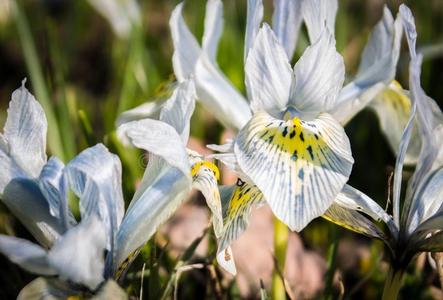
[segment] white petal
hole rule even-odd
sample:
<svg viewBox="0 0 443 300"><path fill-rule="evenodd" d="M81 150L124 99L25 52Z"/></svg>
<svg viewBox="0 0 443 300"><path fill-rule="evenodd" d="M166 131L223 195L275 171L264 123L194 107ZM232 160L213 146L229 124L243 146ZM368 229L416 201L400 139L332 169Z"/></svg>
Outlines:
<svg viewBox="0 0 443 300"><path fill-rule="evenodd" d="M46 145L47 121L43 109L40 104L36 101L34 97L24 86L17 89L13 92L11 102L9 103L8 116L4 129L4 139L8 142L9 154L18 166L19 165L30 177L37 178L47 159L45 151Z"/></svg>
<svg viewBox="0 0 443 300"><path fill-rule="evenodd" d="M343 84L344 78L344 65L343 58L337 52L335 46L335 38L326 30L324 30L317 41L306 49L302 56L296 64L294 68L295 76L295 85L292 92L290 103L297 110L303 113L314 114L321 112L326 112L330 109L335 106L337 96Z"/></svg>
<svg viewBox="0 0 443 300"><path fill-rule="evenodd" d="M350 174L353 162L349 141L342 127L329 114L320 114L316 120L306 122L296 118L285 121L276 120L264 112L255 114L247 126L241 130L236 139L234 149L238 163L244 173L248 175L251 179L263 193L275 215L293 230L301 231L313 218L322 215L331 204L346 182Z"/></svg>
<svg viewBox="0 0 443 300"><path fill-rule="evenodd" d="M158 119L160 114L160 111L165 101L157 100L149 102L145 103L132 109L124 112L118 117L115 123L115 126L118 127L123 124L126 123L147 118Z"/></svg>
<svg viewBox="0 0 443 300"><path fill-rule="evenodd" d="M320 36L325 28L325 24L329 32L334 36L335 29L335 19L338 7L337 0L303 0L302 7L303 15L306 25L311 43L314 43Z"/></svg>
<svg viewBox="0 0 443 300"><path fill-rule="evenodd" d="M95 214L99 217L105 226L107 237L107 249L112 251L116 234L124 214L124 205L121 182L121 163L119 159L116 155L110 153L106 147L100 143L95 146L87 149L82 152L69 163L66 168L66 175L73 191L80 199L80 211L83 220Z"/></svg>
<svg viewBox="0 0 443 300"><path fill-rule="evenodd" d="M56 269L60 277L85 286L94 291L103 280L104 262L103 256L106 243L106 232L104 226L96 216L92 216L87 219L82 221L75 227L71 229L57 241L48 254L48 260L51 266Z"/></svg>
<svg viewBox="0 0 443 300"><path fill-rule="evenodd" d="M184 21L182 14L183 3L179 3L172 13L169 23L174 47L173 62L174 73L180 82L189 77L194 72L194 68L201 51L200 47Z"/></svg>
<svg viewBox="0 0 443 300"><path fill-rule="evenodd" d="M302 15L301 8L302 0L275 0L274 3L275 7L272 22L272 27L279 41L284 47L289 59L291 59L293 55L295 48L297 40L302 19Z"/></svg>
<svg viewBox="0 0 443 300"><path fill-rule="evenodd" d="M192 81L184 81L174 90L173 94L164 104L161 110L159 119L175 128L175 129L180 136L184 144L186 144L189 138L190 122L191 117L194 111L195 103L195 90L194 85Z"/></svg>
<svg viewBox="0 0 443 300"><path fill-rule="evenodd" d="M251 108L253 112L264 110L276 115L285 109L289 98L290 89L293 77L289 61L284 49L279 43L271 28L265 23L260 30L246 60L245 71L245 79L246 85L251 102Z"/></svg>
<svg viewBox="0 0 443 300"><path fill-rule="evenodd" d="M10 260L29 272L44 275L55 275L56 272L48 263L46 250L39 246L26 240L10 236L2 235L0 233L0 252L7 256Z"/></svg>
<svg viewBox="0 0 443 300"><path fill-rule="evenodd" d="M263 5L262 0L248 0L247 5L247 15L245 35L244 56L244 62L246 62L249 51L252 47L260 27L260 23L262 22L263 16Z"/></svg>
<svg viewBox="0 0 443 300"><path fill-rule="evenodd" d="M175 168L169 167L163 171L149 187L145 189L139 200L128 210L118 232L116 254L116 258L113 271L115 272L117 268L128 256L128 255L148 241L162 223L166 221L177 208L185 199L189 192L191 187L191 183L188 177L184 176L182 172Z"/></svg>
<svg viewBox="0 0 443 300"><path fill-rule="evenodd" d="M64 228L60 224L59 220L51 215L48 203L39 188L35 181L24 178L16 178L9 183L6 187L2 198L3 202L10 210L30 232L39 243L46 248L50 248L53 242L64 232Z"/></svg>
<svg viewBox="0 0 443 300"><path fill-rule="evenodd" d="M195 82L198 99L209 112L213 113L216 118L227 127L237 130L244 126L251 116L249 105L245 98L238 92L221 72L209 59L205 54L202 54L198 60L195 69Z"/></svg>
<svg viewBox="0 0 443 300"><path fill-rule="evenodd" d="M0 135L0 168L3 172L0 172L0 197L1 199L5 188L10 182L13 178L22 177L28 177L25 172L14 160L9 153L9 147L1 134Z"/></svg>
<svg viewBox="0 0 443 300"><path fill-rule="evenodd" d="M220 37L222 33L223 25L223 3L219 0L208 0L206 6L205 18L204 25L204 32L202 40L202 46L203 50L207 53L209 58L215 63L216 61L217 48Z"/></svg>
<svg viewBox="0 0 443 300"><path fill-rule="evenodd" d="M81 292L72 288L67 282L62 281L58 279L38 277L38 278L32 281L28 284L22 289L17 297L17 300L44 299L50 300L51 299L69 299L69 296L79 296Z"/></svg>
<svg viewBox="0 0 443 300"><path fill-rule="evenodd" d="M128 296L124 290L114 281L110 279L102 286L95 296L90 299L93 300L106 300L110 299L115 300L127 300Z"/></svg>
<svg viewBox="0 0 443 300"><path fill-rule="evenodd" d="M145 119L124 124L118 128L118 131L125 133L130 140L133 146L143 149L164 159L169 164L179 169L185 176L189 176L190 167L186 150L181 138L175 129L168 124L158 120Z"/></svg>

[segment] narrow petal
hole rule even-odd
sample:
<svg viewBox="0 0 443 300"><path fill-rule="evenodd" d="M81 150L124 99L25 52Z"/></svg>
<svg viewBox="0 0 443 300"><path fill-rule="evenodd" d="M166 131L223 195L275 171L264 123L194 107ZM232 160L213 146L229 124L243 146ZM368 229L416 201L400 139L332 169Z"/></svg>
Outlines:
<svg viewBox="0 0 443 300"><path fill-rule="evenodd" d="M275 6L272 22L272 27L279 41L284 48L289 59L291 59L293 55L295 49L298 36L302 19L302 15L301 8L302 0L277 0L273 2Z"/></svg>
<svg viewBox="0 0 443 300"><path fill-rule="evenodd" d="M39 175L41 170L46 162L46 143L47 123L45 115L42 107L35 99L33 95L25 88L24 84L13 92L8 111L8 116L5 124L3 137L8 144L9 154L16 164L30 176L36 179Z"/></svg>
<svg viewBox="0 0 443 300"><path fill-rule="evenodd" d="M337 105L330 113L343 124L345 124L367 105L371 101L391 83L395 76L396 68L399 55L402 34L401 19L399 16L394 22L392 15L387 7L384 7L382 19L378 22L370 36L369 40L364 50L357 75L354 80L345 86L340 93L337 101Z"/></svg>
<svg viewBox="0 0 443 300"><path fill-rule="evenodd" d="M42 299L67 299L71 296L77 296L81 294L81 292L70 287L71 286L67 283L58 279L38 277L38 278L33 280L22 289L17 297L17 300Z"/></svg>
<svg viewBox="0 0 443 300"><path fill-rule="evenodd" d="M157 101L148 102L141 105L130 110L123 112L117 119L114 126L118 127L123 124L126 123L147 118L158 119L160 114L160 111L164 104L164 101L156 100Z"/></svg>
<svg viewBox="0 0 443 300"><path fill-rule="evenodd" d="M17 264L24 269L29 272L37 274L46 275L55 275L56 272L48 263L46 250L39 246L26 240L10 236L2 235L0 233L0 252L6 256L13 262Z"/></svg>
<svg viewBox="0 0 443 300"><path fill-rule="evenodd" d="M314 114L314 116L320 112L325 112L334 107L336 103L337 96L342 87L344 79L344 65L343 58L337 52L335 46L335 38L326 30L324 30L317 41L306 49L302 56L296 64L294 68L295 76L295 84L292 89L290 104L297 110L307 114Z"/></svg>
<svg viewBox="0 0 443 300"><path fill-rule="evenodd" d="M251 116L249 105L245 98L237 91L217 67L210 60L205 54L202 54L198 60L195 69L195 82L198 99L209 112L213 113L216 118L227 127L236 130L238 130L247 123Z"/></svg>
<svg viewBox="0 0 443 300"><path fill-rule="evenodd" d="M182 139L175 129L170 125L164 122L150 119L143 119L145 120L135 121L121 125L118 129L118 132L123 133L128 137L132 145L154 154L164 159L169 164L179 169L184 175L189 176L190 167L186 150Z"/></svg>
<svg viewBox="0 0 443 300"><path fill-rule="evenodd" d="M350 174L353 162L349 141L342 127L329 114L320 114L316 120L306 122L296 118L285 121L275 119L263 112L255 115L244 129L240 131L235 142L234 149L239 166L251 179L263 193L275 215L293 230L301 231L313 218L322 215L331 204L346 182Z"/></svg>
<svg viewBox="0 0 443 300"><path fill-rule="evenodd" d="M181 137L184 145L188 142L190 126L190 120L192 115L194 111L195 103L195 90L194 85L192 81L187 80L178 85L178 87L174 90L173 94L164 104L161 110L159 118L161 122L162 121L172 126Z"/></svg>
<svg viewBox="0 0 443 300"><path fill-rule="evenodd" d="M3 172L0 172L0 200L4 192L6 186L10 183L13 178L22 177L26 177L28 176L25 172L14 160L9 153L9 146L4 138L0 133L0 168Z"/></svg>
<svg viewBox="0 0 443 300"><path fill-rule="evenodd" d="M57 218L51 215L49 206L37 183L32 180L24 178L15 178L6 187L2 198L3 202L8 208L20 221L43 247L50 248L55 240L62 234L64 233L64 229Z"/></svg>
<svg viewBox="0 0 443 300"><path fill-rule="evenodd" d="M191 168L191 173L193 180L193 187L201 191L212 214L212 221L216 238L219 238L222 232L223 228L222 208L221 203L220 196L217 183L220 178L220 174L218 168L214 164L207 161L200 160L194 163Z"/></svg>
<svg viewBox="0 0 443 300"><path fill-rule="evenodd" d="M202 48L207 54L211 61L215 63L216 61L217 47L222 33L223 25L223 3L219 0L208 0L206 6L205 18L204 23L204 32L202 40Z"/></svg>
<svg viewBox="0 0 443 300"><path fill-rule="evenodd" d="M87 286L90 290L95 290L103 280L104 264L104 250L106 246L106 233L104 225L96 216L93 215L83 220L78 225L70 230L57 241L49 252L48 256L48 260L50 264L58 273L61 278L69 280L73 282Z"/></svg>
<svg viewBox="0 0 443 300"><path fill-rule="evenodd" d="M244 62L246 62L248 54L254 43L256 37L258 33L263 17L263 5L262 0L248 0L247 5L247 15L245 35L244 56Z"/></svg>
<svg viewBox="0 0 443 300"><path fill-rule="evenodd" d="M335 28L335 19L338 7L338 3L337 0L303 0L302 5L303 17L306 25L311 43L314 43L321 36L322 32L325 28L325 24L329 32L334 36Z"/></svg>
<svg viewBox="0 0 443 300"><path fill-rule="evenodd" d="M86 219L94 215L98 216L105 226L107 239L107 243L106 248L112 252L116 234L124 214L124 205L121 181L121 163L119 159L116 155L110 153L106 147L100 143L95 146L87 149L82 152L67 165L66 170L66 175L73 191L80 199L80 211L82 219Z"/></svg>
<svg viewBox="0 0 443 300"><path fill-rule="evenodd" d="M245 182L239 179L236 185L222 188L220 192L222 199L224 222L224 231L218 242L217 261L224 269L234 275L236 273L235 265L233 261L232 252L229 245L234 241L244 232L248 225L251 209L254 205L258 205L264 202L263 195L257 187L251 184Z"/></svg>
<svg viewBox="0 0 443 300"><path fill-rule="evenodd" d="M191 187L191 183L189 178L176 168L169 167L162 171L151 185L146 189L135 204L128 210L119 230L117 238L116 259L113 268L114 273L120 264L125 261L128 255L148 241L156 231L160 225L168 219L185 199L189 192Z"/></svg>
<svg viewBox="0 0 443 300"><path fill-rule="evenodd" d="M192 33L191 33L184 20L182 15L183 3L179 3L172 13L169 23L174 47L173 62L174 73L180 82L186 79L194 72L194 68L201 51L200 47Z"/></svg>
<svg viewBox="0 0 443 300"><path fill-rule="evenodd" d="M265 23L258 34L246 61L245 70L245 77L246 85L251 103L251 108L253 112L264 110L276 115L281 112L286 108L289 98L290 89L293 77L289 61L284 49L279 43L271 28Z"/></svg>

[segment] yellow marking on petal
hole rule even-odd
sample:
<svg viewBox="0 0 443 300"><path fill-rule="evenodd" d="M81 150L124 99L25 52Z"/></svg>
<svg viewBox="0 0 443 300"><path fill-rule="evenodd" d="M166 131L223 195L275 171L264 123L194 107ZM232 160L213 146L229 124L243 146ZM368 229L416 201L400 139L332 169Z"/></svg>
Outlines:
<svg viewBox="0 0 443 300"><path fill-rule="evenodd" d="M131 252L128 256L119 266L115 274L115 279L119 279L123 274L129 266L138 255L140 252L142 247L141 247Z"/></svg>
<svg viewBox="0 0 443 300"><path fill-rule="evenodd" d="M191 168L191 175L194 179L197 176L200 171L202 167L206 167L212 171L214 175L218 182L220 179L220 173L218 167L214 164L208 161L202 161L195 163Z"/></svg>
<svg viewBox="0 0 443 300"><path fill-rule="evenodd" d="M229 203L229 207L225 221L226 224L229 221L234 219L234 217L240 214L262 196L260 190L255 186L249 184L245 182L238 178L237 186L232 195Z"/></svg>
<svg viewBox="0 0 443 300"><path fill-rule="evenodd" d="M409 98L404 91L402 87L398 82L394 80L391 83L382 93L382 97L383 99L391 104L395 110L399 109L405 112L410 112L411 102Z"/></svg>

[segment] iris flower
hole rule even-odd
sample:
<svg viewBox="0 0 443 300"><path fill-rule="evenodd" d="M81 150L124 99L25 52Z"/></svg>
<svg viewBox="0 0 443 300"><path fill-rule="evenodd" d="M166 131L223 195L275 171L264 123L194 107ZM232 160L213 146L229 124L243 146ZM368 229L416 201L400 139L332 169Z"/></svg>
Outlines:
<svg viewBox="0 0 443 300"><path fill-rule="evenodd" d="M116 259L119 264L152 236L163 222L167 220L187 197L193 187L202 192L212 213L212 221L216 237L220 236L223 228L221 203L217 183L219 176L218 168L214 164L204 160L202 156L196 152L186 148L189 137L190 121L195 105L195 89L192 81L186 80L177 86L171 97L160 106L159 120L151 119L143 119L122 124L118 129L118 134L123 141L127 141L135 147L145 150L149 153L148 164L141 182L134 195L121 226L130 230L120 230L117 239L118 243L123 246L117 253Z"/></svg>

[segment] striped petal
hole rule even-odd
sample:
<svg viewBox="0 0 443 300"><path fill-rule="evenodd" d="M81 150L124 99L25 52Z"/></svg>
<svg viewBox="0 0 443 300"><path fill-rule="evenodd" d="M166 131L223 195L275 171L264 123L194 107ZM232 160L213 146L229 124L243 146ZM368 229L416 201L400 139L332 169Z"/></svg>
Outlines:
<svg viewBox="0 0 443 300"><path fill-rule="evenodd" d="M235 141L234 150L239 166L257 186L263 193L275 215L292 229L299 231L305 227L312 219L322 215L331 204L346 182L351 172L353 161L349 141L342 127L329 114L320 114L317 119L308 122L295 118L284 121L273 118L265 112L261 112L254 115L250 122L240 132Z"/></svg>
<svg viewBox="0 0 443 300"><path fill-rule="evenodd" d="M275 7L272 22L272 27L279 41L283 46L289 59L291 59L293 55L295 49L300 27L302 19L302 15L301 8L302 0L274 0Z"/></svg>
<svg viewBox="0 0 443 300"><path fill-rule="evenodd" d="M217 47L222 33L223 25L223 3L219 0L208 0L206 6L204 25L204 33L202 39L202 48L208 55L212 62L216 62Z"/></svg>
<svg viewBox="0 0 443 300"><path fill-rule="evenodd" d="M246 62L249 52L252 47L260 27L263 17L263 5L262 0L248 0L247 5L247 15L245 35L244 56L244 62Z"/></svg>
<svg viewBox="0 0 443 300"><path fill-rule="evenodd" d="M258 205L264 202L264 197L260 190L255 186L238 179L237 184L232 186L221 188L220 195L221 193L222 200L224 223L224 228L222 236L219 238L218 242L217 261L224 269L234 275L235 275L235 265L232 256L232 252L229 245L234 241L244 232L248 225L251 209L254 205Z"/></svg>
<svg viewBox="0 0 443 300"><path fill-rule="evenodd" d="M314 43L320 36L325 27L325 23L329 32L334 36L335 28L335 20L338 7L338 3L337 0L308 0L310 1L303 0L302 5L303 17L306 25L311 43Z"/></svg>

